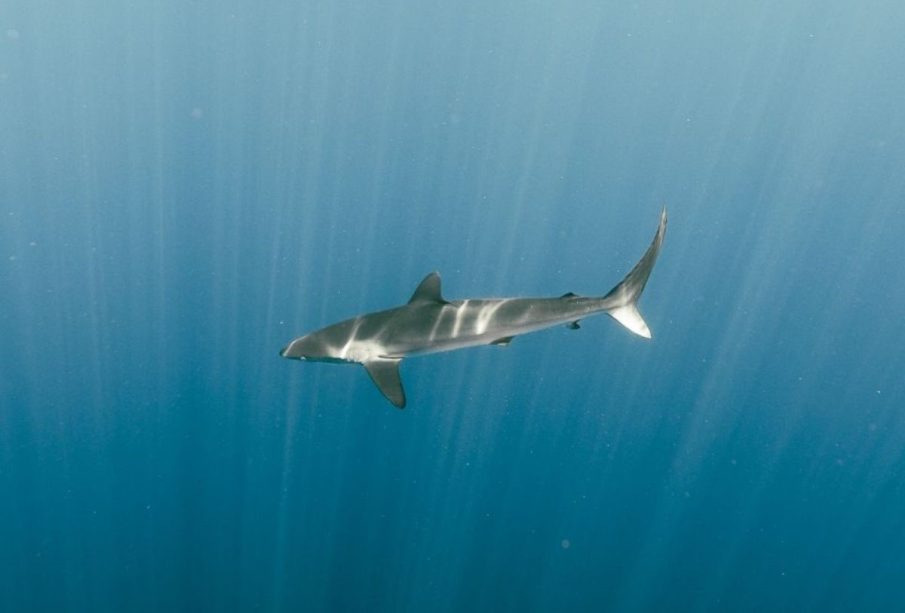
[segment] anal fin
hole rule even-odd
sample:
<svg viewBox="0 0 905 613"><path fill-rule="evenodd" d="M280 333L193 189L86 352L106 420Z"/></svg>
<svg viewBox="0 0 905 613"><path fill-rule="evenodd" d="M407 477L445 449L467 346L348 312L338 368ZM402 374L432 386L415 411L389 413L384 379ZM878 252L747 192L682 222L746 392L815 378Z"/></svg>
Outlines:
<svg viewBox="0 0 905 613"><path fill-rule="evenodd" d="M508 337L503 337L495 340L488 344L499 346L508 346L514 338L512 335Z"/></svg>
<svg viewBox="0 0 905 613"><path fill-rule="evenodd" d="M576 330L581 328L580 324L578 319L574 321L566 324L566 327L571 330Z"/></svg>

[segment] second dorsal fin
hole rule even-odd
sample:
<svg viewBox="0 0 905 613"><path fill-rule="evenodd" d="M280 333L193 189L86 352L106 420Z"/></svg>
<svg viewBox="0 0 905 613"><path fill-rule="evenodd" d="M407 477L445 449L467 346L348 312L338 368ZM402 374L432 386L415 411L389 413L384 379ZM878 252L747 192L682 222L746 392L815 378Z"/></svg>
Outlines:
<svg viewBox="0 0 905 613"><path fill-rule="evenodd" d="M444 304L448 303L442 298L441 289L441 282L440 275L436 272L432 272L425 277L420 283L409 300L409 304L424 302L430 302Z"/></svg>

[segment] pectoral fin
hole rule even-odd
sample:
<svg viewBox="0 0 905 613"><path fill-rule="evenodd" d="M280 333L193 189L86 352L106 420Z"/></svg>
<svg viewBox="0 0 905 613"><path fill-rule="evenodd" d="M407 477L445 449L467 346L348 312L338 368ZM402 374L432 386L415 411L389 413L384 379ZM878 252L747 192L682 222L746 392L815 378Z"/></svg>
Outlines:
<svg viewBox="0 0 905 613"><path fill-rule="evenodd" d="M512 335L508 337L503 337L493 341L488 344L499 346L508 346L514 338Z"/></svg>
<svg viewBox="0 0 905 613"><path fill-rule="evenodd" d="M374 383L385 397L395 406L401 409L405 407L406 399L399 371L399 364L402 359L378 358L362 363Z"/></svg>

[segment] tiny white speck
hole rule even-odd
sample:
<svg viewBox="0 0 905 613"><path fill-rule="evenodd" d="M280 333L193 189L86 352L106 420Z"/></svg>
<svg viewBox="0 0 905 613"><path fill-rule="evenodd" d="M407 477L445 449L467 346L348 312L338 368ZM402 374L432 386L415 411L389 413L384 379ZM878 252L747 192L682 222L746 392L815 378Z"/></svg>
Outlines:
<svg viewBox="0 0 905 613"><path fill-rule="evenodd" d="M560 544L561 548L564 549L569 549L571 545L571 543L569 539L563 539Z"/></svg>
<svg viewBox="0 0 905 613"><path fill-rule="evenodd" d="M13 28L11 28L6 30L6 36L10 39L14 40L18 39L20 35L19 31Z"/></svg>
<svg viewBox="0 0 905 613"><path fill-rule="evenodd" d="M190 115L194 119L201 119L204 115L204 114L203 110L199 107L194 107L191 111Z"/></svg>

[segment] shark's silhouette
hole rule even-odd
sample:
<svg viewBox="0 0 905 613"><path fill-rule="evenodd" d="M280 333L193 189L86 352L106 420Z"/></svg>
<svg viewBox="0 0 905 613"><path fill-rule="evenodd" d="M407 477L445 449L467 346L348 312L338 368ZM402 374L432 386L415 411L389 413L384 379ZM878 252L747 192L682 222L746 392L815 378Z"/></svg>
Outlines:
<svg viewBox="0 0 905 613"><path fill-rule="evenodd" d="M603 297L584 297L571 293L555 298L525 298L446 300L442 297L440 277L436 272L427 275L417 288L407 304L392 309L362 315L324 328L293 340L280 353L283 357L309 361L362 364L379 390L395 407L404 408L406 401L398 366L404 357L447 351L481 345L508 345L515 336L563 324L577 330L580 320L591 315L606 313L637 335L650 339L651 332L637 309L637 304L659 253L666 229L667 216L664 208L653 241L643 256L625 278Z"/></svg>

